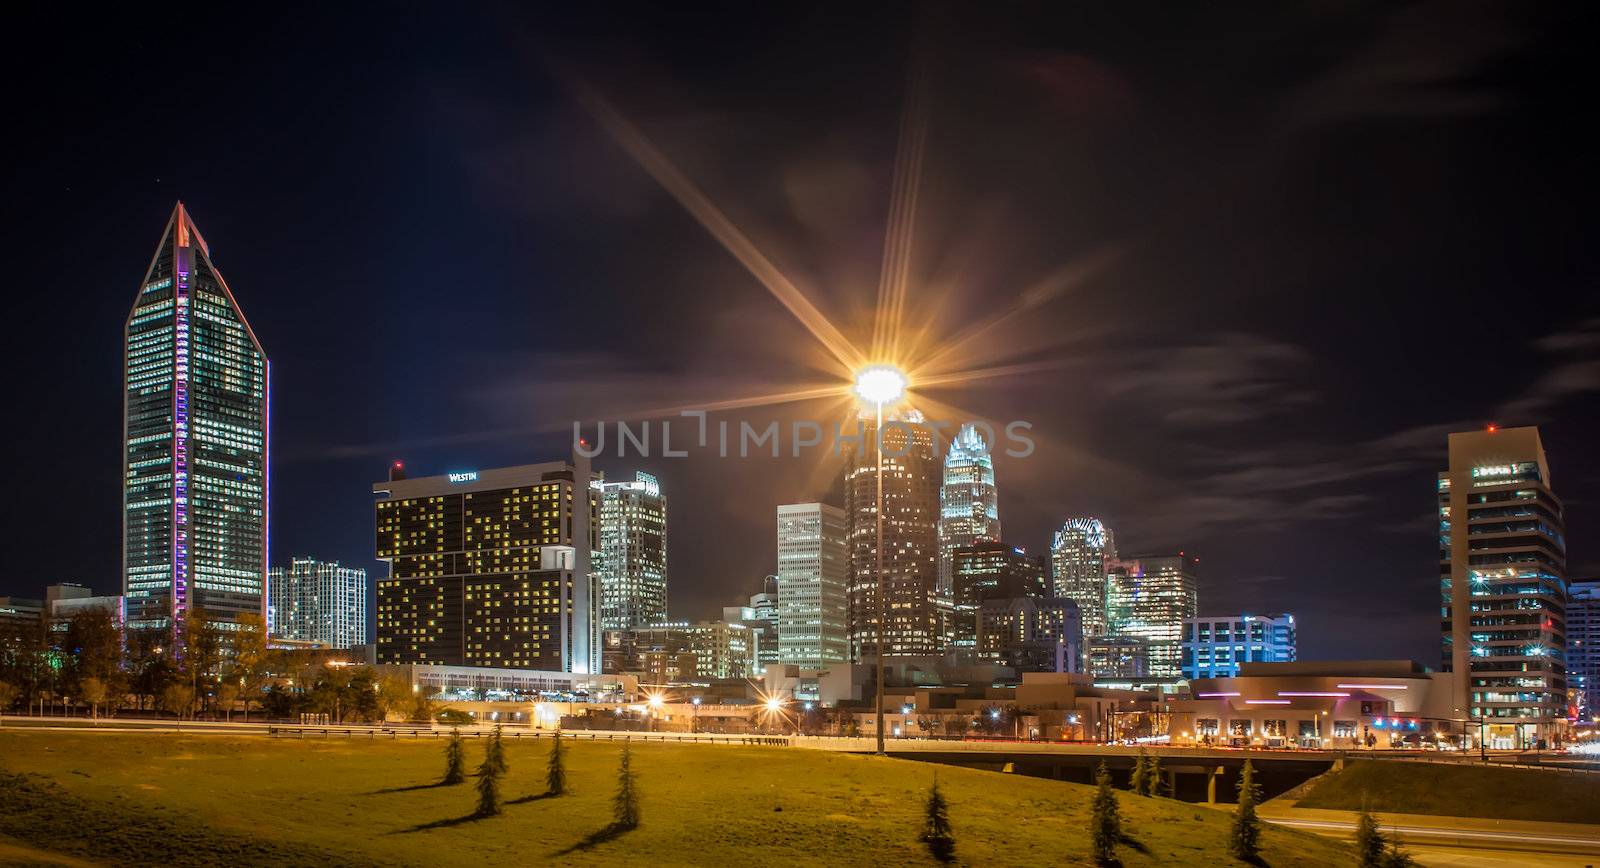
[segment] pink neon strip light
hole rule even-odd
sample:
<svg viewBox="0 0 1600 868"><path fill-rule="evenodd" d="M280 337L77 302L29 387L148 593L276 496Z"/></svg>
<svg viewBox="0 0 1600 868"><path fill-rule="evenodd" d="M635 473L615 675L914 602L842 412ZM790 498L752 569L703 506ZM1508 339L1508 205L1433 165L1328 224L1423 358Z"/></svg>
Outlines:
<svg viewBox="0 0 1600 868"><path fill-rule="evenodd" d="M1220 693L1204 693L1196 694L1200 698L1238 697L1241 694L1237 692L1222 692Z"/></svg>
<svg viewBox="0 0 1600 868"><path fill-rule="evenodd" d="M1303 692L1291 691L1280 691L1276 694L1281 697L1324 697L1347 698L1350 693L1342 692L1325 692L1307 691Z"/></svg>
<svg viewBox="0 0 1600 868"><path fill-rule="evenodd" d="M1367 684L1347 684L1341 683L1336 686L1340 688L1351 689L1384 690L1404 690L1409 689L1407 685Z"/></svg>
<svg viewBox="0 0 1600 868"><path fill-rule="evenodd" d="M1291 701L1286 699L1260 699L1258 700L1245 700L1246 704L1257 704L1280 705L1284 705L1291 704Z"/></svg>

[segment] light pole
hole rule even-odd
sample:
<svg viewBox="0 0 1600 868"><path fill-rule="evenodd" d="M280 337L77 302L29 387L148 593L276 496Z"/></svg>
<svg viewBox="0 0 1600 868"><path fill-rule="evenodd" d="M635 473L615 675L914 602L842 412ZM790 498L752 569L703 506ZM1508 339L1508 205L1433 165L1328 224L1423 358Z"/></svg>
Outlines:
<svg viewBox="0 0 1600 868"><path fill-rule="evenodd" d="M904 394L907 384L906 376L896 368L889 366L873 366L861 370L856 376L855 393L875 406L876 503L875 508L876 542L875 546L878 614L876 635L875 688L876 753L886 756L885 741L885 719L883 710L884 690L884 659L887 605L883 547L884 535L883 439L882 432L884 404L898 401Z"/></svg>

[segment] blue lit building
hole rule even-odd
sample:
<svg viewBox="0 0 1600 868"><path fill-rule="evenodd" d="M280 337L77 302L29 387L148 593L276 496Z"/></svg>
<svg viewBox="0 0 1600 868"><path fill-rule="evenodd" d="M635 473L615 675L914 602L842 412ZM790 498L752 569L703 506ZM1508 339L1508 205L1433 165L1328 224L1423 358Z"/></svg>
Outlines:
<svg viewBox="0 0 1600 868"><path fill-rule="evenodd" d="M191 608L199 608L226 627L244 613L262 614L268 545L269 369L266 355L219 271L213 265L208 247L183 205L177 204L140 286L125 326L123 469L123 585L130 627L164 630Z"/></svg>
<svg viewBox="0 0 1600 868"><path fill-rule="evenodd" d="M962 427L946 453L940 492L940 517L938 525L939 557L939 591L947 600L953 592L954 553L957 548L1001 540L995 477L989 445L971 423Z"/></svg>
<svg viewBox="0 0 1600 868"><path fill-rule="evenodd" d="M1566 610L1568 685L1580 714L1590 719L1600 715L1600 579L1572 582Z"/></svg>
<svg viewBox="0 0 1600 868"><path fill-rule="evenodd" d="M1183 620L1182 671L1185 679L1238 677L1243 663L1296 663L1296 625L1293 615L1242 615L1192 617Z"/></svg>

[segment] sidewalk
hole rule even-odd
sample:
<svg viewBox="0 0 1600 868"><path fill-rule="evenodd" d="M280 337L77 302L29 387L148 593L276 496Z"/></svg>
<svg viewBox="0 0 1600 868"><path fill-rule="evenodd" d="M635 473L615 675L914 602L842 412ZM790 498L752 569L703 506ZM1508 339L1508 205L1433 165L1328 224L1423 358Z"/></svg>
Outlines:
<svg viewBox="0 0 1600 868"><path fill-rule="evenodd" d="M1600 825L1523 821L1375 812L1381 831L1388 835L1392 833L1403 842L1419 845L1578 854L1600 856ZM1354 811L1302 808L1279 799L1259 805L1258 812L1263 820L1325 834L1343 836L1353 834L1358 813Z"/></svg>

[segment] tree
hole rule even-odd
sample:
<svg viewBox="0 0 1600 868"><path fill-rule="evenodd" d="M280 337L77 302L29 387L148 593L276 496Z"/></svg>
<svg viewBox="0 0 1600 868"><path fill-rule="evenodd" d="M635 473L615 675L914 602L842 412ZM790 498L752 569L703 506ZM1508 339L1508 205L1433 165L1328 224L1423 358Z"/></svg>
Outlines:
<svg viewBox="0 0 1600 868"><path fill-rule="evenodd" d="M639 825L640 815L635 777L631 769L631 750L629 745L625 744L621 753L618 786L614 799L614 827L623 830L634 829Z"/></svg>
<svg viewBox="0 0 1600 868"><path fill-rule="evenodd" d="M547 795L558 796L566 793L566 774L564 766L564 750L559 729L555 734L550 751L547 770Z"/></svg>
<svg viewBox="0 0 1600 868"><path fill-rule="evenodd" d="M1145 751L1142 747L1138 752L1130 778L1130 790L1137 795L1145 795L1149 781L1149 771L1147 763L1147 756Z"/></svg>
<svg viewBox="0 0 1600 868"><path fill-rule="evenodd" d="M1355 840L1358 858L1358 865L1362 868L1378 868L1382 862L1385 841L1379 830L1375 819L1370 810L1370 799L1363 793L1361 809L1356 823Z"/></svg>
<svg viewBox="0 0 1600 868"><path fill-rule="evenodd" d="M1097 790L1092 803L1091 824L1092 854L1098 864L1108 864L1115 860L1115 847L1121 837L1120 813L1117 798L1112 786L1110 774L1103 760L1096 771Z"/></svg>
<svg viewBox="0 0 1600 868"><path fill-rule="evenodd" d="M1233 824L1230 842L1230 853L1242 861L1256 861L1259 855L1260 821L1256 813L1256 806L1260 797L1260 787L1255 781L1252 762L1247 759L1244 763L1238 783L1238 807Z"/></svg>
<svg viewBox="0 0 1600 868"><path fill-rule="evenodd" d="M485 757L478 770L478 781L477 786L478 798L477 816L492 816L501 813L501 803L499 785L502 772L501 768L494 758L493 741L486 748Z"/></svg>
<svg viewBox="0 0 1600 868"><path fill-rule="evenodd" d="M267 630L260 613L242 613L237 618L237 629L233 637L233 666L230 674L240 688L239 696L243 701L244 716L247 721L252 703L261 700L271 674L273 653L269 647Z"/></svg>
<svg viewBox="0 0 1600 868"><path fill-rule="evenodd" d="M927 844L931 853L939 862L949 862L954 860L955 841L948 814L948 805L941 791L936 774L925 804L925 817L921 840Z"/></svg>
<svg viewBox="0 0 1600 868"><path fill-rule="evenodd" d="M456 785L465 781L465 761L463 740L459 729L453 729L451 736L446 746L446 757L447 767L442 783L446 785Z"/></svg>
<svg viewBox="0 0 1600 868"><path fill-rule="evenodd" d="M379 720L383 721L395 714L405 714L414 705L416 694L409 679L396 675L390 674L379 677L376 684L376 701Z"/></svg>
<svg viewBox="0 0 1600 868"><path fill-rule="evenodd" d="M490 737L487 749L489 759L494 763L499 774L506 774L509 770L502 739L502 727L497 723Z"/></svg>
<svg viewBox="0 0 1600 868"><path fill-rule="evenodd" d="M9 682L4 681L0 681L0 717L3 717L5 713L21 694L21 690Z"/></svg>
<svg viewBox="0 0 1600 868"><path fill-rule="evenodd" d="M225 721L230 719L232 709L238 701L241 693L241 688L238 683L230 680L225 680L217 687L216 698L217 710L223 714Z"/></svg>
<svg viewBox="0 0 1600 868"><path fill-rule="evenodd" d="M145 709L147 698L151 707L156 705L166 686L178 677L178 670L173 658L171 636L163 631L148 629L130 630L126 635L125 669L130 675L128 687L136 700L137 707L141 710Z"/></svg>
<svg viewBox="0 0 1600 868"><path fill-rule="evenodd" d="M100 704L107 700L108 692L105 682L95 677L83 678L79 683L78 692L81 699L89 704L92 718L97 718Z"/></svg>
<svg viewBox="0 0 1600 868"><path fill-rule="evenodd" d="M1152 755L1147 766L1147 784L1145 795L1155 797L1163 795L1165 787L1162 777L1162 773L1159 755Z"/></svg>
<svg viewBox="0 0 1600 868"><path fill-rule="evenodd" d="M1416 864L1410 855L1400 847L1396 839L1390 839L1388 848L1384 851L1381 864L1382 868L1413 868Z"/></svg>
<svg viewBox="0 0 1600 868"><path fill-rule="evenodd" d="M164 709L173 713L181 720L192 711L195 699L194 689L187 683L174 681L164 688L160 698L160 704Z"/></svg>

